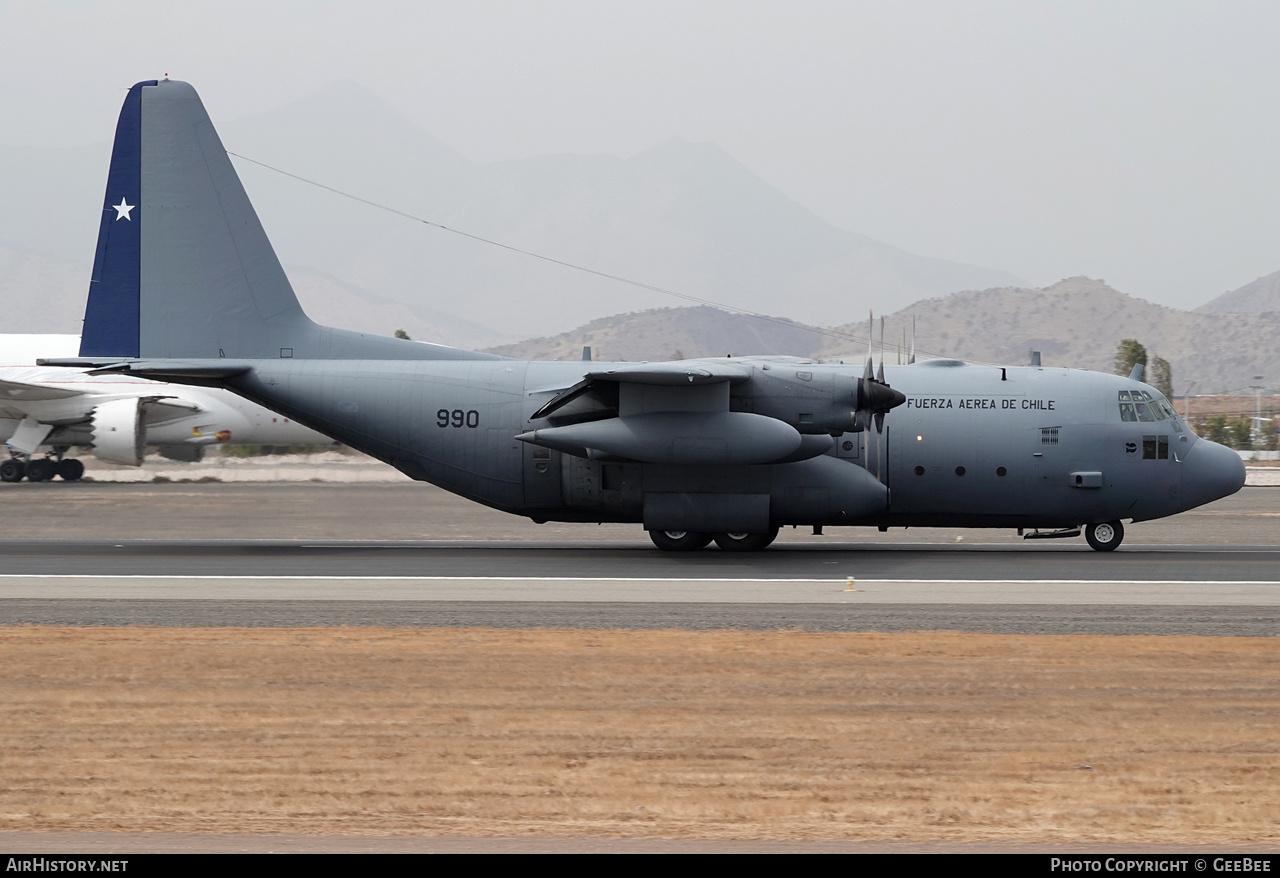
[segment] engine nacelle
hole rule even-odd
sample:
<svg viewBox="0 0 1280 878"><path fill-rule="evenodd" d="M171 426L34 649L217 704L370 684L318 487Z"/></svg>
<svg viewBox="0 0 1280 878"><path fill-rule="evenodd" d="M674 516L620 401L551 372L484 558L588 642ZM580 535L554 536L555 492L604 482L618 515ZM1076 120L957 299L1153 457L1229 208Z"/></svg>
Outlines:
<svg viewBox="0 0 1280 878"><path fill-rule="evenodd" d="M142 401L139 397L107 401L95 407L91 416L92 424L92 447L95 457L105 461L130 466L140 466L145 453L145 433L142 427Z"/></svg>
<svg viewBox="0 0 1280 878"><path fill-rule="evenodd" d="M824 434L837 435L855 429L858 382L856 376L841 373L807 364L777 363L755 369L750 380L734 387L732 393L736 408L773 418L793 427L802 434Z"/></svg>
<svg viewBox="0 0 1280 878"><path fill-rule="evenodd" d="M750 379L734 386L731 392L734 410L751 412L776 419L793 427L803 435L828 434L835 436L848 432L862 432L875 416L883 418L884 413L905 402L905 395L867 374L861 377L848 367L833 368L819 364L776 362L761 365L754 370Z"/></svg>

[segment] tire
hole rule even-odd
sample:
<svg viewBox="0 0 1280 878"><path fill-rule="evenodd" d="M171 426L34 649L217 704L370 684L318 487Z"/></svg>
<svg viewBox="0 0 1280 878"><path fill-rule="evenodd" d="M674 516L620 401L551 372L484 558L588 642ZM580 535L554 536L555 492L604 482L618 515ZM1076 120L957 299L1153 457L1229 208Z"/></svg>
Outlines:
<svg viewBox="0 0 1280 878"><path fill-rule="evenodd" d="M775 527L764 533L733 533L715 534L714 539L719 548L724 551L745 552L762 550L772 543L778 534L778 528Z"/></svg>
<svg viewBox="0 0 1280 878"><path fill-rule="evenodd" d="M658 548L664 551L690 551L702 549L709 544L712 538L710 534L684 531L662 531L654 530L648 532L651 539Z"/></svg>
<svg viewBox="0 0 1280 878"><path fill-rule="evenodd" d="M83 463L77 459L69 458L58 462L57 467L57 475L66 481L77 481L82 478L85 470Z"/></svg>
<svg viewBox="0 0 1280 878"><path fill-rule="evenodd" d="M54 477L57 465L57 462L50 459L32 459L27 462L26 469L27 479L32 482L42 482L49 481Z"/></svg>
<svg viewBox="0 0 1280 878"><path fill-rule="evenodd" d="M1103 552L1115 550L1122 542L1124 535L1124 529L1122 524L1119 520L1088 525L1085 530L1086 542L1096 551Z"/></svg>
<svg viewBox="0 0 1280 878"><path fill-rule="evenodd" d="M11 458L0 462L0 481L7 482L19 482L26 476L26 471L25 464L20 460Z"/></svg>

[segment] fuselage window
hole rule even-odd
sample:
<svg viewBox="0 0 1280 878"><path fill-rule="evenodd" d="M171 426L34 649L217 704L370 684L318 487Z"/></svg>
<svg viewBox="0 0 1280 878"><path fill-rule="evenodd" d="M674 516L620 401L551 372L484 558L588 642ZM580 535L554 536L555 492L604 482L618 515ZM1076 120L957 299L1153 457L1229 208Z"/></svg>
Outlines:
<svg viewBox="0 0 1280 878"><path fill-rule="evenodd" d="M1148 435L1143 437L1143 459L1169 459L1169 444L1168 436L1152 436Z"/></svg>

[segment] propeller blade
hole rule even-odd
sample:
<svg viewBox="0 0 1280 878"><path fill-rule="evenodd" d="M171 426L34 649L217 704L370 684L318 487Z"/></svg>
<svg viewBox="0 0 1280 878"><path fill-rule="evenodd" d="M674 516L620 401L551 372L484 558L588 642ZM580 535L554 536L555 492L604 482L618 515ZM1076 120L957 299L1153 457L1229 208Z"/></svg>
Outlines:
<svg viewBox="0 0 1280 878"><path fill-rule="evenodd" d="M874 373L873 356L873 349L874 335L873 331L874 325L874 318L873 313L869 312L868 350L868 354L863 376L864 380L872 378Z"/></svg>

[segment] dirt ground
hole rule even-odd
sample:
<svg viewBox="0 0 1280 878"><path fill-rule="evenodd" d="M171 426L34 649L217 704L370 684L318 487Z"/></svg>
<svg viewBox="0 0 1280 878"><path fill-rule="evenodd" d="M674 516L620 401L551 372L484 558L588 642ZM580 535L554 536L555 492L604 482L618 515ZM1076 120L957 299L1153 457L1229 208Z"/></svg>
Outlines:
<svg viewBox="0 0 1280 878"><path fill-rule="evenodd" d="M0 628L0 831L303 833L332 835L613 836L700 838L1151 842L1280 844L1280 641L1274 638L1117 637L641 631L618 632L427 629L128 629Z"/></svg>

